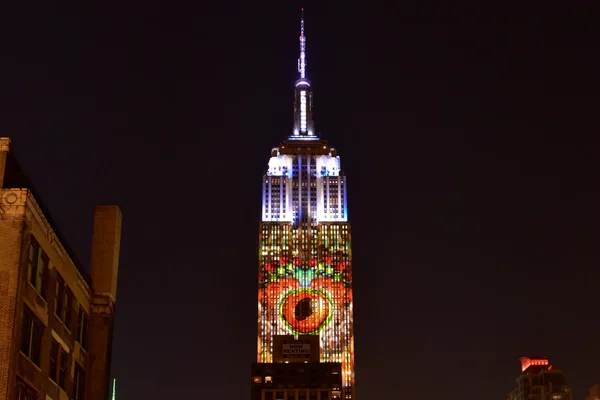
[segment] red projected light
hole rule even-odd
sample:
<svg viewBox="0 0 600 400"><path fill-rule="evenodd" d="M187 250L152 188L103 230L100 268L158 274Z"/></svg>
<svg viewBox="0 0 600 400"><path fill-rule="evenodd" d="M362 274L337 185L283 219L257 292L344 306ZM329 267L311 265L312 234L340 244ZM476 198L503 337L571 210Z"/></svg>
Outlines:
<svg viewBox="0 0 600 400"><path fill-rule="evenodd" d="M524 357L520 359L522 367L522 371L524 371L531 366L545 366L549 365L549 363L548 359L545 359L531 358Z"/></svg>

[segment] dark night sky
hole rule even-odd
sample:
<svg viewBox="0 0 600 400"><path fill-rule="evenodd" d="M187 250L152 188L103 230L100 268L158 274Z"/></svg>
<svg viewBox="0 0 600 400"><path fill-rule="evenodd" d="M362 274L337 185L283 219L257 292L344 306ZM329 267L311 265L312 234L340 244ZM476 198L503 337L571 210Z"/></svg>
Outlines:
<svg viewBox="0 0 600 400"><path fill-rule="evenodd" d="M597 148L585 135L598 130L589 125L592 96L583 87L584 75L597 69L597 51L581 41L574 47L566 36L545 36L541 3L525 2L492 8L473 1L409 0L386 7L380 2L307 2L308 74L314 85L316 129L338 149L349 184L349 212L353 226L357 383L359 400L385 398L505 399L519 372L518 356L546 354L567 372L578 400L583 400L589 386L600 381L599 267L600 226ZM293 92L298 45L299 1L177 3L150 1L52 8L49 1L2 14L11 22L3 24L0 135L12 137L19 158L81 260L88 261L94 204L119 204L125 214L113 363L121 400L186 398L236 400L249 398L249 367L255 355L257 242L261 184L270 152L291 129ZM559 79L573 62L578 69L566 79Z"/></svg>

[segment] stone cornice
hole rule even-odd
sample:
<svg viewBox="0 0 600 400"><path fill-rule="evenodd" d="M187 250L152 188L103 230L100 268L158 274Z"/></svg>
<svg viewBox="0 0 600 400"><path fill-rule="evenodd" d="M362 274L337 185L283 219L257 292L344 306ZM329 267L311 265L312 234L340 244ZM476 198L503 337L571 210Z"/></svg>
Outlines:
<svg viewBox="0 0 600 400"><path fill-rule="evenodd" d="M35 220L42 229L45 235L58 255L64 260L68 262L76 272L83 290L91 296L92 292L90 287L87 283L86 279L81 273L59 239L32 193L28 189L10 188L5 189L0 189L0 219L11 219L16 220L20 219Z"/></svg>

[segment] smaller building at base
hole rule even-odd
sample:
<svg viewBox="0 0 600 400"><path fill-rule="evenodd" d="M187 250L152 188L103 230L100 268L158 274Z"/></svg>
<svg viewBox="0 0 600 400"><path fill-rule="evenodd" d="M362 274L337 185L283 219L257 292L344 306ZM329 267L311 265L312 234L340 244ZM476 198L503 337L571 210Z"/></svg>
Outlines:
<svg viewBox="0 0 600 400"><path fill-rule="evenodd" d="M303 335L295 337L291 335L275 335L274 340L273 353L273 363L253 363L252 368L252 391L251 400L333 400L342 398L342 363L319 363L319 335Z"/></svg>
<svg viewBox="0 0 600 400"><path fill-rule="evenodd" d="M568 384L563 371L551 364L548 358L542 357L521 357L521 374L516 381L516 388L508 395L507 400L572 400L572 389Z"/></svg>

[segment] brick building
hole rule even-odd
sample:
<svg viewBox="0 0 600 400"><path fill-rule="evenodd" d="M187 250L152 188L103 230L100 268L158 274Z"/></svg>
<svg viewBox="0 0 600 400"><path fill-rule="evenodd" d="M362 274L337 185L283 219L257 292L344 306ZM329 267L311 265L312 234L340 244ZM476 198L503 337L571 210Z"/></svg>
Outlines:
<svg viewBox="0 0 600 400"><path fill-rule="evenodd" d="M109 397L111 346L116 296L122 215L117 206L97 206L95 212L89 276L68 245L11 151L11 141L7 138L0 138L0 400L105 400Z"/></svg>

